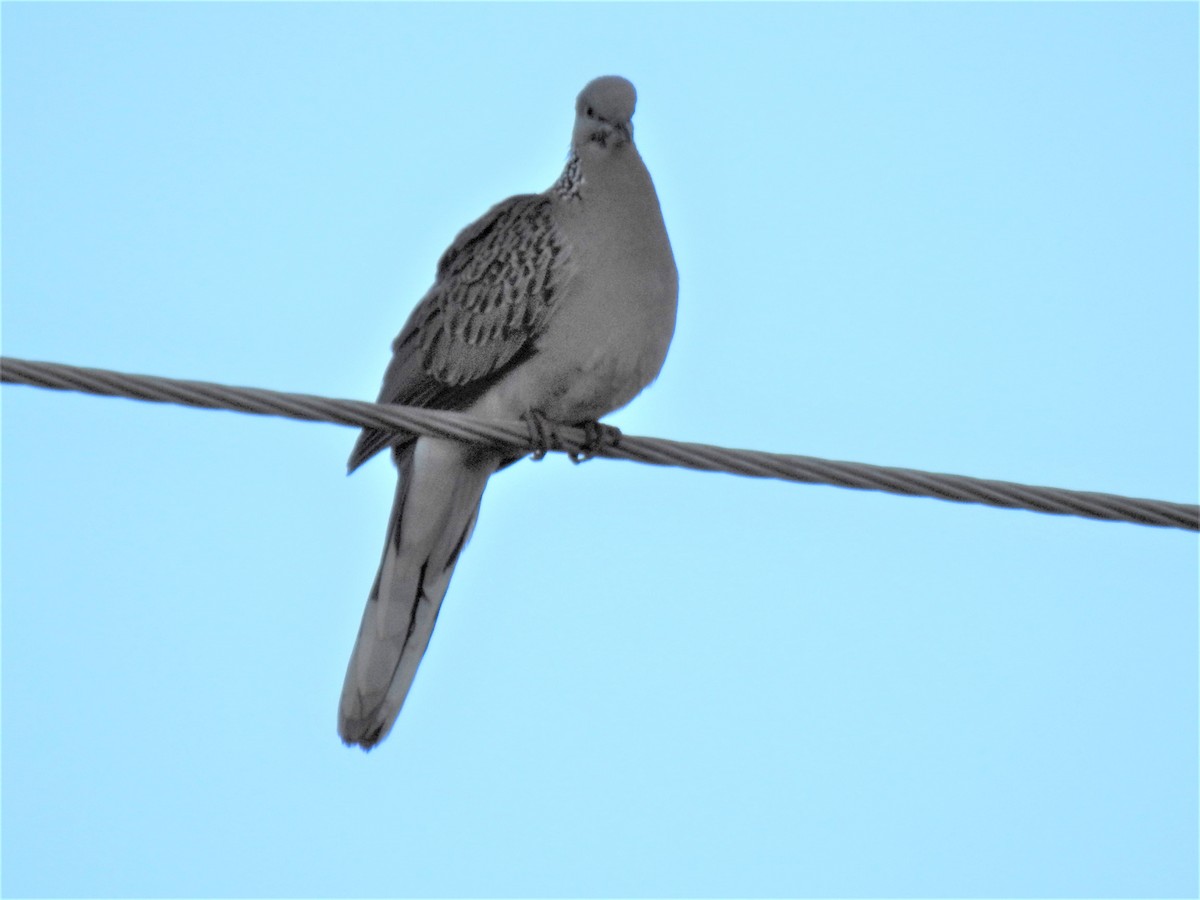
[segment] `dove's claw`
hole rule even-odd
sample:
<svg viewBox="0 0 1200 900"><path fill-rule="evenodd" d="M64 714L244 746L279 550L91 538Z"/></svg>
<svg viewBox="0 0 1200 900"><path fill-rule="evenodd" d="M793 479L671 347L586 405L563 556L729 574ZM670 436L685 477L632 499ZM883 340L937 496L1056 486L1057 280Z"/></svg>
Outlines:
<svg viewBox="0 0 1200 900"><path fill-rule="evenodd" d="M528 426L530 443L533 448L531 456L534 461L539 461L551 450L558 449L561 444L551 422L540 412L540 411L531 409L520 417Z"/></svg>
<svg viewBox="0 0 1200 900"><path fill-rule="evenodd" d="M616 446L619 442L622 434L619 428L596 421L587 421L580 426L585 432L585 441L578 451L567 451L573 463L578 464L594 457L601 450L606 447Z"/></svg>
<svg viewBox="0 0 1200 900"><path fill-rule="evenodd" d="M576 449L566 448L555 427L555 423L538 410L530 410L520 417L527 425L530 444L532 448L531 456L534 461L541 460L550 451L564 449L573 463L580 463L592 458L605 448L616 446L620 441L622 434L618 428L592 420L584 422L579 425L585 434L584 442Z"/></svg>

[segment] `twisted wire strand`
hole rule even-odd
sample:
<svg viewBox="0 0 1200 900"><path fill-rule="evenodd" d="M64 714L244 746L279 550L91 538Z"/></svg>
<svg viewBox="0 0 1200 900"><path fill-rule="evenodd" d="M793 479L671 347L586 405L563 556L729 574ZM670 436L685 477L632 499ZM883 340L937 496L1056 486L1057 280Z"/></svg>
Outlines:
<svg viewBox="0 0 1200 900"><path fill-rule="evenodd" d="M1200 508L1196 505L1014 483L882 466L624 435L616 445L601 445L596 455L651 464L885 492L1112 521L1200 531ZM534 451L526 423L485 420L459 413L141 375L0 356L0 382L225 410L445 437L522 452ZM554 433L562 451L575 455L585 450L589 436L582 428L555 426Z"/></svg>

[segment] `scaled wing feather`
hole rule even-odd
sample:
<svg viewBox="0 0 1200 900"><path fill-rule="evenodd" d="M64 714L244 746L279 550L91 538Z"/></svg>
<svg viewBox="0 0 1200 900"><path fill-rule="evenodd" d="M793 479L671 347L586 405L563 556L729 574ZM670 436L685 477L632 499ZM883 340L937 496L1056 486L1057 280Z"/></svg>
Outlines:
<svg viewBox="0 0 1200 900"><path fill-rule="evenodd" d="M436 282L414 310L393 345L393 356L377 402L455 410L464 408L508 370L534 351L561 289L566 251L550 215L551 200L541 195L517 195L498 204L461 232L439 261ZM348 467L353 470L391 442L389 433L376 429L364 429L351 455Z"/></svg>

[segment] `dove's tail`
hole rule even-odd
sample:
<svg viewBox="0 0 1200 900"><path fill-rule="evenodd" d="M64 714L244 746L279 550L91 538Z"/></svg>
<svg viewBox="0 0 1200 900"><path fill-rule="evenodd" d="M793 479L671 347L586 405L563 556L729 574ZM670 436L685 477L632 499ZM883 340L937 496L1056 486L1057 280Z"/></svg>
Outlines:
<svg viewBox="0 0 1200 900"><path fill-rule="evenodd" d="M368 750L386 736L399 713L429 641L457 559L473 528L487 479L496 469L498 460L474 447L445 440L422 438L400 451L398 484L380 568L373 584L347 672L339 709L339 734L348 745L358 744Z"/></svg>

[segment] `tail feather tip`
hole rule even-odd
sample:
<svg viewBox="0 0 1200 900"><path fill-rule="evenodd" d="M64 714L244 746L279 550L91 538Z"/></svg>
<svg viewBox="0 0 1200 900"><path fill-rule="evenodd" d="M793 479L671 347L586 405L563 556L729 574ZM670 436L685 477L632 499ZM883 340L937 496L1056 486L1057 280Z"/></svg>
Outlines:
<svg viewBox="0 0 1200 900"><path fill-rule="evenodd" d="M385 723L373 723L369 720L361 719L359 720L344 721L339 724L339 735L346 746L361 746L364 751L369 751L379 743L386 734Z"/></svg>

